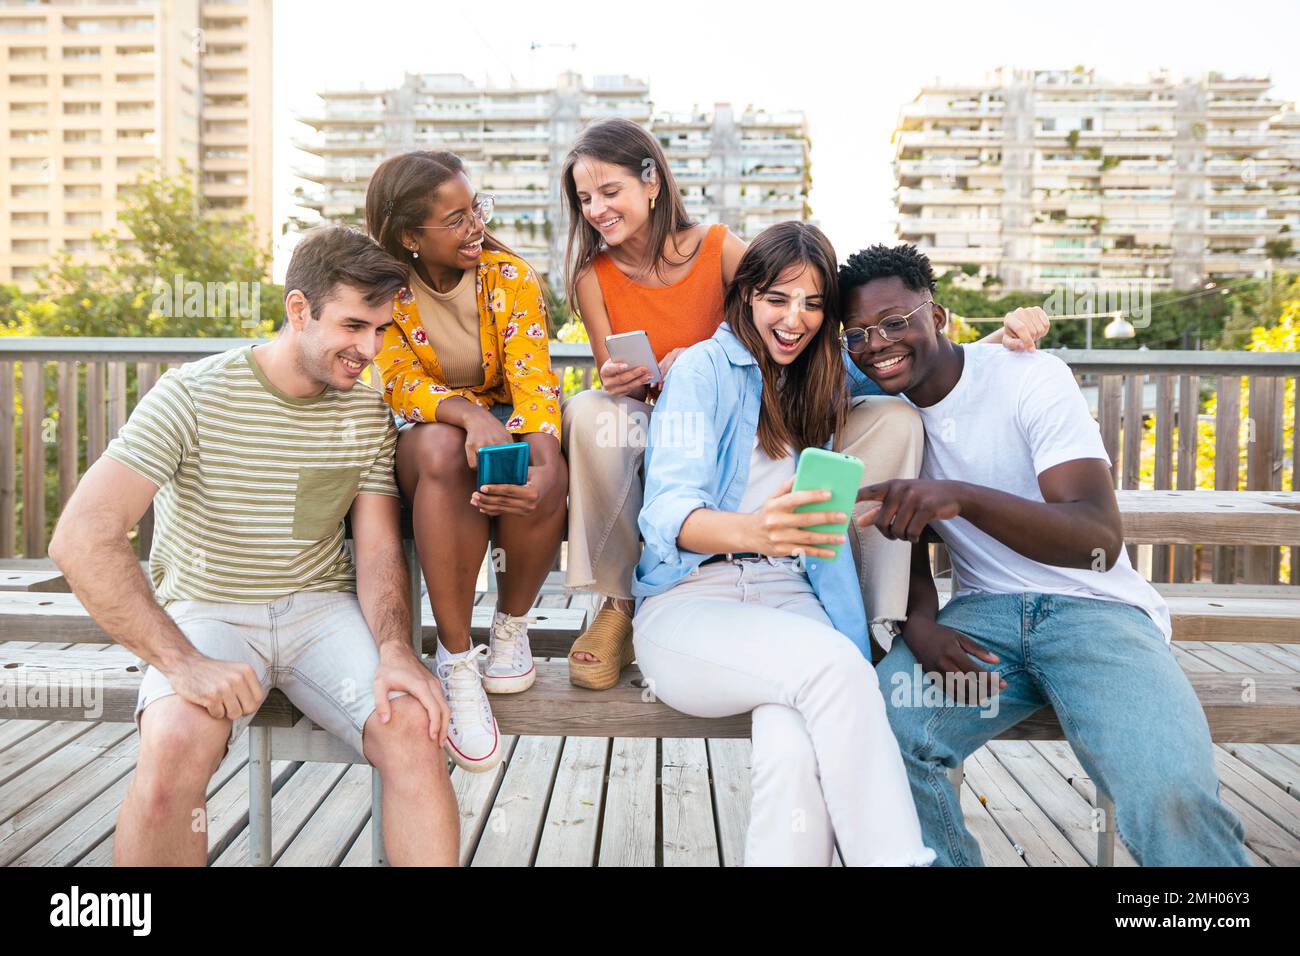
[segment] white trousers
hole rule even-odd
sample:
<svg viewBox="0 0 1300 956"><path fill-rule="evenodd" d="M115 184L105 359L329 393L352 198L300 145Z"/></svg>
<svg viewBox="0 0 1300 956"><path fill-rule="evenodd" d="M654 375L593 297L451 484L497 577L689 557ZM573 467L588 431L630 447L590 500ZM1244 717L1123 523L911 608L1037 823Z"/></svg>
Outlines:
<svg viewBox="0 0 1300 956"><path fill-rule="evenodd" d="M666 593L643 600L633 623L637 662L654 695L676 709L695 716L719 717L752 711L752 801L745 853L745 865L830 865L836 840L845 865L925 865L935 858L925 846L899 749L889 723L874 669L849 639L833 628L806 576L785 559L713 563L698 569Z"/></svg>

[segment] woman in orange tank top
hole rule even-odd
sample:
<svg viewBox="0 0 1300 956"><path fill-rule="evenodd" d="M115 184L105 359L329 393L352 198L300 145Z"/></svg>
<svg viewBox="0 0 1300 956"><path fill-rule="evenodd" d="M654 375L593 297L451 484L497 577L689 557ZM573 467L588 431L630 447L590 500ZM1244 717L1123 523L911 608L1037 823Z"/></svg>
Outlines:
<svg viewBox="0 0 1300 956"><path fill-rule="evenodd" d="M606 599L589 628L572 646L568 664L572 683L599 690L613 685L631 657L632 572L639 556L638 518L642 491L640 472L653 389L647 387L651 371L611 360L604 341L609 334L643 330L664 376L680 351L711 337L723 318L723 295L746 245L725 226L696 224L690 217L659 143L637 123L612 118L586 127L566 159L562 179L570 220L567 292L586 328L603 387L578 394L563 404L562 440L571 470L566 587L591 589Z"/></svg>

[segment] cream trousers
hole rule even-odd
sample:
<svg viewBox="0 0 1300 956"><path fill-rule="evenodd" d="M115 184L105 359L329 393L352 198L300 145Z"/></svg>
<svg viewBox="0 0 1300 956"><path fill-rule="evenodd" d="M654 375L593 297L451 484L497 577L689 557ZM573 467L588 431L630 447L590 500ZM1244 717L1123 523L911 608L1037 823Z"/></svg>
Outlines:
<svg viewBox="0 0 1300 956"><path fill-rule="evenodd" d="M613 396L602 390L586 390L563 403L562 437L569 468L569 518L566 587L592 590L603 596L630 599L633 570L641 554L637 521L643 494L642 465L651 406L634 399ZM893 478L915 478L919 473L924 447L924 433L918 412L902 398L877 396L853 399L845 424L836 437L835 449L858 457L864 462L864 486ZM850 542L859 573L864 603L870 621L903 620L906 615L910 560L910 543L886 541L875 528L860 530L851 525Z"/></svg>

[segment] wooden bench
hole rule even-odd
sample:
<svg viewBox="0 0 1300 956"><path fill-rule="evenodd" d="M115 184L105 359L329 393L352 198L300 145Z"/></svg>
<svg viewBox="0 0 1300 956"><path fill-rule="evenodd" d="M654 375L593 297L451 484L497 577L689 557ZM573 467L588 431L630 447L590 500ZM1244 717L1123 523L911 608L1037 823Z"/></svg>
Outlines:
<svg viewBox="0 0 1300 956"><path fill-rule="evenodd" d="M707 720L678 713L655 699L633 666L613 689L596 693L571 686L563 662L539 662L537 683L527 693L493 698L493 709L503 734L615 737L748 737L749 715ZM141 674L134 658L122 649L67 650L39 647L0 650L0 686L43 686L55 697L38 706L0 698L0 719L131 721ZM1231 494L1199 492L1120 492L1129 543L1288 544L1300 540L1300 495L1283 495L1260 501L1257 493ZM1300 588L1278 586L1163 585L1174 614L1176 640L1300 643ZM1216 742L1300 743L1300 681L1295 674L1244 672L1188 672ZM361 756L305 719L278 690L272 692L254 720L250 735L250 848L253 865L271 864L270 798L272 753L279 759L360 762ZM0 593L0 640L46 643L102 643L108 640L70 594ZM537 656L563 656L581 627L574 613L536 609L549 619L534 626ZM1046 708L1003 735L1002 739L1063 740L1054 712ZM92 718L70 696L89 680L102 690L102 712ZM429 650L437 629L423 616L413 623L412 642ZM1113 829L1107 825L1099 834L1098 859L1100 866L1114 861ZM383 862L379 803L374 801L372 819L375 862ZM1096 802L1106 820L1113 819L1113 807L1099 790ZM417 575L412 576L412 603L422 607ZM407 562L414 568L414 547L407 541Z"/></svg>

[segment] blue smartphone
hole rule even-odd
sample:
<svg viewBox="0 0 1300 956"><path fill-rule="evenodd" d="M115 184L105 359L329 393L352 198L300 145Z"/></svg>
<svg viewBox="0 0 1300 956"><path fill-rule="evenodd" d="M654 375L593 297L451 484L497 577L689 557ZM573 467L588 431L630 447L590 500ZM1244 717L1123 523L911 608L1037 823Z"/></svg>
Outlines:
<svg viewBox="0 0 1300 956"><path fill-rule="evenodd" d="M478 450L477 459L478 486L505 484L526 485L529 459L529 446L525 441L483 447Z"/></svg>

